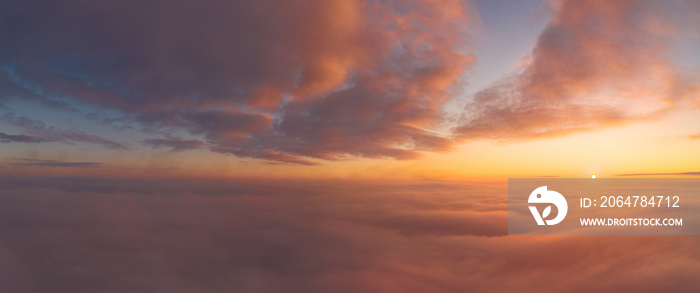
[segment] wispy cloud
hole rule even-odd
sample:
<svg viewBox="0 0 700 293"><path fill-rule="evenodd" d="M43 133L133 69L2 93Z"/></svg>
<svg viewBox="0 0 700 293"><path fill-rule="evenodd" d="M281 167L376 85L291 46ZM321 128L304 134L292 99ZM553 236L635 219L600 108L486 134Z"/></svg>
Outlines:
<svg viewBox="0 0 700 293"><path fill-rule="evenodd" d="M59 161L51 160L29 159L12 159L16 162L10 163L10 165L21 166L30 166L53 167L58 167L81 168L91 168L104 167L105 165L99 162L79 162Z"/></svg>
<svg viewBox="0 0 700 293"><path fill-rule="evenodd" d="M32 135L5 135L5 137L0 136L0 140L4 142L34 142L34 143L58 141L68 143L76 143L74 142L96 144L113 149L128 149L125 145L94 135L81 132L63 129L51 126L46 126L44 122L23 116L18 116L13 113L5 113L0 118L0 120L11 125L21 128ZM23 139L26 141L21 141Z"/></svg>
<svg viewBox="0 0 700 293"><path fill-rule="evenodd" d="M170 147L172 152L179 152L187 150L202 148L205 144L202 140L188 139L184 139L171 137L169 138L153 138L145 139L143 143L154 148L165 147Z"/></svg>
<svg viewBox="0 0 700 293"><path fill-rule="evenodd" d="M700 176L700 172L671 172L669 173L636 173L618 174L615 176L672 176L685 175L696 176Z"/></svg>
<svg viewBox="0 0 700 293"><path fill-rule="evenodd" d="M52 140L36 136L26 135L12 135L1 132L0 133L0 142L5 143L17 142L24 143L34 143L47 142L52 141Z"/></svg>

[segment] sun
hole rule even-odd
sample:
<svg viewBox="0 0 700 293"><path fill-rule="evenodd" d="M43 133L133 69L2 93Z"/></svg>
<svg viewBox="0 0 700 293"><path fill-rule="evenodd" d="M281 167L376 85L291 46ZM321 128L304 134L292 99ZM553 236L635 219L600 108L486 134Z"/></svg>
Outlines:
<svg viewBox="0 0 700 293"><path fill-rule="evenodd" d="M598 177L597 176L596 174L593 174L589 177L592 177L590 178L594 180Z"/></svg>

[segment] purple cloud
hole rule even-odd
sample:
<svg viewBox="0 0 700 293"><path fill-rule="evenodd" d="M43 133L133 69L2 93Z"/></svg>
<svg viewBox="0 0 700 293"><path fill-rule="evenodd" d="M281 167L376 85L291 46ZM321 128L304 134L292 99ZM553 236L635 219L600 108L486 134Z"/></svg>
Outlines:
<svg viewBox="0 0 700 293"><path fill-rule="evenodd" d="M87 133L61 129L53 126L46 126L44 122L23 116L18 116L13 113L6 113L0 117L0 120L14 126L22 128L32 135L19 135L26 139L35 140L31 142L53 142L58 141L68 143L73 143L75 142L97 144L112 149L120 149L124 150L128 148L123 144L94 135L88 134ZM6 142L20 142L8 138Z"/></svg>
<svg viewBox="0 0 700 293"><path fill-rule="evenodd" d="M309 1L302 4L273 0L247 2L233 1L205 1L194 5L186 1L156 1L146 5L140 1L99 2L85 1L58 4L0 0L0 39L0 63L9 65L2 80L12 92L1 99L30 97L56 109L70 107L50 97L57 97L117 110L148 128L166 132L172 129L184 130L204 138L213 151L280 162L308 164L314 158L333 160L355 156L366 157L417 158L422 151L441 151L448 148L448 139L429 130L438 123L442 114L441 103L450 98L449 91L474 59L465 49L467 27L470 23L470 9L460 1Z"/></svg>
<svg viewBox="0 0 700 293"><path fill-rule="evenodd" d="M36 143L45 142L52 141L47 139L35 136L25 135L12 135L1 132L0 133L0 142L5 143L17 142L24 143Z"/></svg>
<svg viewBox="0 0 700 293"><path fill-rule="evenodd" d="M203 147L205 145L204 141L191 139L169 138L150 138L144 140L144 144L150 146L154 148L165 147L170 147L172 152L179 152L187 150L196 149Z"/></svg>
<svg viewBox="0 0 700 293"><path fill-rule="evenodd" d="M29 166L52 167L58 167L81 168L89 168L104 167L103 163L95 162L71 162L50 160L32 159L14 159L15 163L10 163L10 165L21 166Z"/></svg>

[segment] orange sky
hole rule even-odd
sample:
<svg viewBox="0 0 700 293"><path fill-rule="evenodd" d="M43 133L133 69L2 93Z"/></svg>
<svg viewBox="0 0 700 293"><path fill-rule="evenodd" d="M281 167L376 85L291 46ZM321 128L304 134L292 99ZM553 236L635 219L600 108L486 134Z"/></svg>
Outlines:
<svg viewBox="0 0 700 293"><path fill-rule="evenodd" d="M521 140L484 140L464 143L456 146L452 151L441 153L425 152L422 158L413 160L373 159L350 159L342 161L328 162L315 166L301 166L285 164L272 164L258 160L237 158L198 150L184 157L181 153L135 154L123 154L111 160L104 160L105 156L99 153L83 156L70 145L43 156L58 161L64 158L80 157L85 161L103 160L111 168L54 168L23 166L4 166L2 170L5 174L95 175L102 176L151 177L210 177L214 178L247 177L380 179L446 181L489 181L510 178L550 176L569 177L586 177L592 174L607 177L632 173L659 173L692 172L700 163L698 152L700 140L689 138L687 134L694 125L700 125L700 111L681 111L664 119L646 121L553 137ZM28 149L24 155L30 157L32 150ZM668 176L685 177L677 174Z"/></svg>

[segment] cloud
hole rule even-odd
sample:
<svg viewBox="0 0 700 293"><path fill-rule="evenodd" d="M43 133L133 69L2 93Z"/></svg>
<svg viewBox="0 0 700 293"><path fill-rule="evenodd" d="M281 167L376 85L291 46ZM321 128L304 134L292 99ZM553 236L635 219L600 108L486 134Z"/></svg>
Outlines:
<svg viewBox="0 0 700 293"><path fill-rule="evenodd" d="M265 152L257 154L251 156L266 159L272 161L271 164L292 164L310 166L319 165L321 164L310 160L300 159L300 158L282 153L270 152ZM238 150L218 149L213 149L220 152L225 153L239 154ZM243 156L247 156L244 153Z"/></svg>
<svg viewBox="0 0 700 293"><path fill-rule="evenodd" d="M75 142L97 144L112 149L120 149L124 150L128 148L123 144L94 135L88 134L87 133L61 129L53 126L46 126L43 121L31 119L24 116L18 116L13 113L6 113L0 117L0 120L14 126L21 128L32 135L12 135L4 138L0 136L3 142L35 142L33 143L59 141L67 143L71 143ZM23 139L26 141L19 141Z"/></svg>
<svg viewBox="0 0 700 293"><path fill-rule="evenodd" d="M450 98L450 91L473 60L466 47L471 10L460 0L422 1L347 1L343 0L290 2L275 0L245 2L212 0L193 4L188 1L130 1L108 2L78 1L63 5L18 1L1 1L0 6L3 16L0 21L0 57L9 98L30 96L40 101L55 97L117 110L148 128L167 132L173 129L185 130L204 139L212 150L238 156L285 162L309 162L313 158L336 160L355 156L368 157L416 158L423 151L444 151L451 143L443 135L430 130L442 117L442 103Z"/></svg>
<svg viewBox="0 0 700 293"><path fill-rule="evenodd" d="M43 138L35 136L25 135L12 135L1 132L0 133L0 142L5 143L17 142L26 143L37 143L50 141L50 140Z"/></svg>
<svg viewBox="0 0 700 293"><path fill-rule="evenodd" d="M677 69L669 60L669 44L680 29L674 25L694 17L700 7L684 2L628 1L589 1L568 0L556 2L556 14L539 36L535 47L521 69L516 73L477 93L467 104L456 129L456 134L466 139L483 138L511 139L553 135L596 128L636 120L657 117L677 107L695 107L699 106L700 80L696 74Z"/></svg>
<svg viewBox="0 0 700 293"><path fill-rule="evenodd" d="M688 138L691 139L700 139L700 134L697 134L693 135L689 135Z"/></svg>
<svg viewBox="0 0 700 293"><path fill-rule="evenodd" d="M229 181L153 180L65 177L5 177L0 178L0 291L13 292L332 292L663 292L696 292L700 284L696 273L700 268L699 238L691 236L553 236L549 237L507 236L506 187L501 185L435 184L323 181Z"/></svg>
<svg viewBox="0 0 700 293"><path fill-rule="evenodd" d="M673 172L669 173L638 173L618 174L614 176L652 176L659 175L663 176L684 175L692 175L690 176L700 175L700 172Z"/></svg>
<svg viewBox="0 0 700 293"><path fill-rule="evenodd" d="M125 145L93 135L88 134L80 132L76 132L68 130L56 130L51 127L51 132L54 132L54 134L50 134L50 136L55 136L59 140L81 142L97 144L113 149L128 149Z"/></svg>
<svg viewBox="0 0 700 293"><path fill-rule="evenodd" d="M426 152L444 152L467 139L516 139L567 133L657 117L681 107L698 107L699 77L676 67L670 60L670 45L688 22L697 23L698 5L691 2L623 1L554 1L555 15L538 38L534 49L516 73L469 97L456 122L446 118L442 107L457 94L464 74L476 58L469 53L469 32L476 18L470 6L459 0L363 1L304 1L297 3L279 0L237 2L213 0L194 3L187 1L120 1L113 3L77 0L68 4L0 1L0 30L1 100L26 99L37 101L50 108L71 111L79 103L122 113L120 118L84 114L105 124L142 125L146 132L163 134L183 131L215 152L282 163L313 165L322 160L343 160L356 157L414 159ZM453 132L438 130L449 123Z"/></svg>
<svg viewBox="0 0 700 293"><path fill-rule="evenodd" d="M155 148L164 147L170 147L172 152L179 152L192 149L196 149L200 148L205 145L203 141L199 140L188 139L172 138L152 138L144 140L144 144L151 146Z"/></svg>
<svg viewBox="0 0 700 293"><path fill-rule="evenodd" d="M21 166L30 166L53 167L60 167L83 168L89 168L104 167L103 163L95 162L70 162L50 160L30 159L14 159L15 163L10 163L10 165Z"/></svg>

